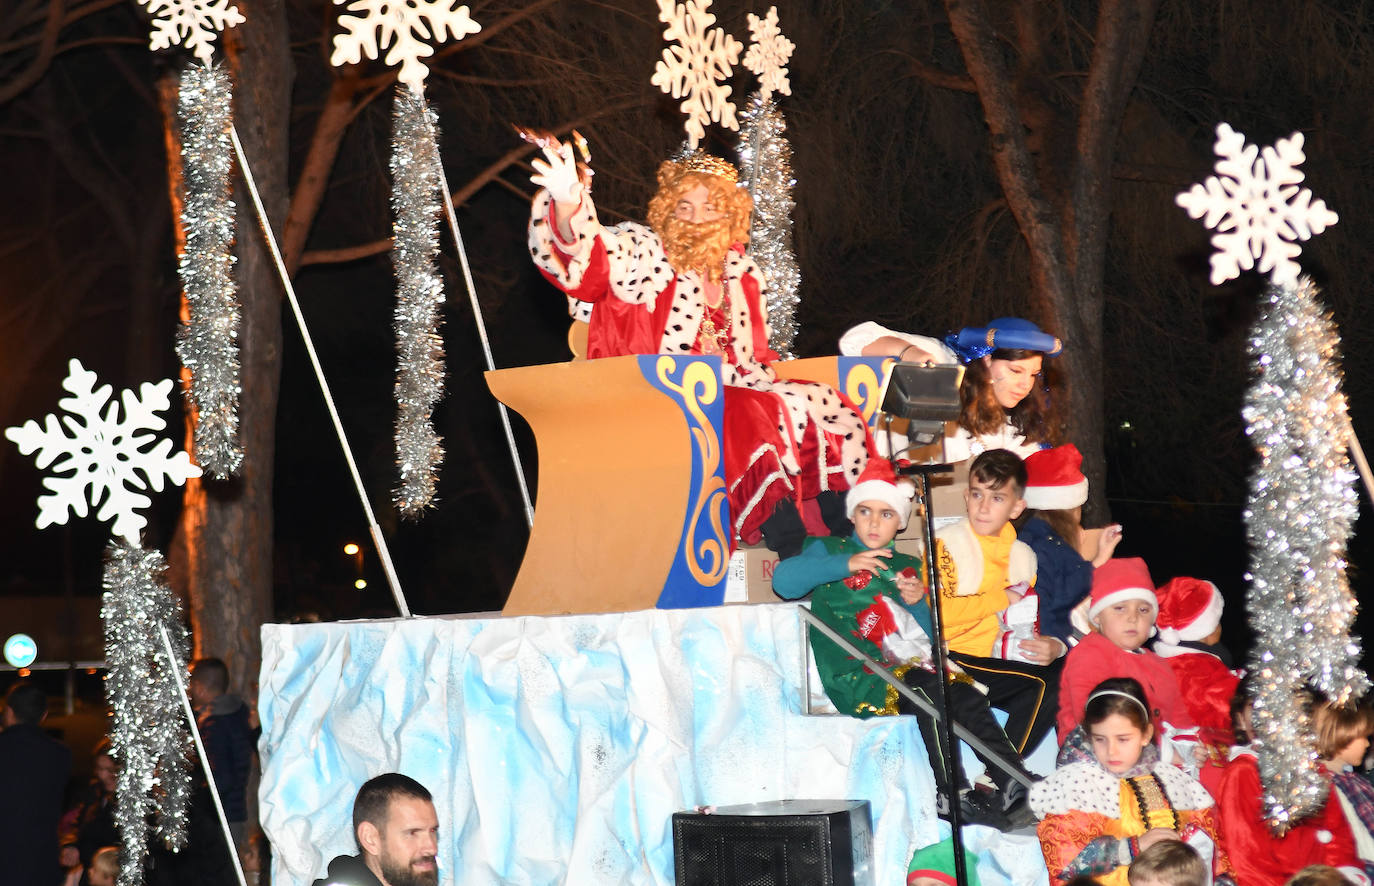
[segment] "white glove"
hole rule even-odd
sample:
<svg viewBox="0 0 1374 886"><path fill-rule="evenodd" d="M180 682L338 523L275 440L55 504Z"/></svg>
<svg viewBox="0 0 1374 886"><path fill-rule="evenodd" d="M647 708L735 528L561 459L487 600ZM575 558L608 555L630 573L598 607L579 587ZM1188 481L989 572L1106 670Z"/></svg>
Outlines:
<svg viewBox="0 0 1374 886"><path fill-rule="evenodd" d="M583 192L583 186L571 144L559 143L557 149L547 146L541 148L547 161L535 158L531 163L536 172L531 177L531 182L538 187L546 189L555 203L575 207L580 204Z"/></svg>

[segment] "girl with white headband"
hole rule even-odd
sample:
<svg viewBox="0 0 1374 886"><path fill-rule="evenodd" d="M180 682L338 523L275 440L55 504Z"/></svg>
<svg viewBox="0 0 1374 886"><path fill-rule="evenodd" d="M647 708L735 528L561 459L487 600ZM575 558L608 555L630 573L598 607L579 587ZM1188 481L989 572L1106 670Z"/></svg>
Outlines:
<svg viewBox="0 0 1374 886"><path fill-rule="evenodd" d="M1030 807L1041 820L1037 831L1053 886L1061 886L1078 875L1088 875L1104 886L1126 886L1128 865L1143 850L1164 839L1184 840L1200 852L1215 875L1230 873L1230 866L1216 845L1217 830L1212 798L1203 787L1180 769L1160 761L1152 719L1143 687L1132 678L1113 678L1100 682L1089 696L1082 715L1094 759L1062 766L1030 790Z"/></svg>

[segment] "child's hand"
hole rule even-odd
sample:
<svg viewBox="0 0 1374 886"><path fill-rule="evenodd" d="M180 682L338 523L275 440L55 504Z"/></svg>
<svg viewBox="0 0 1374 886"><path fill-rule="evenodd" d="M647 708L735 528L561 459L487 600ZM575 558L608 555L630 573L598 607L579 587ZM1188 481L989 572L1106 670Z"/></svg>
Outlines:
<svg viewBox="0 0 1374 886"><path fill-rule="evenodd" d="M885 548L871 549L852 555L847 563L851 574L866 570L874 573L885 572L888 565L886 561L892 557L892 549Z"/></svg>
<svg viewBox="0 0 1374 886"><path fill-rule="evenodd" d="M1112 557L1116 548L1123 536L1123 527L1119 524L1113 524L1104 528L1098 540L1098 548L1097 553L1092 562L1094 568L1102 566Z"/></svg>
<svg viewBox="0 0 1374 886"><path fill-rule="evenodd" d="M903 602L909 605L913 605L921 601L927 592L927 588L921 580L916 570L910 566L898 573L895 583Z"/></svg>
<svg viewBox="0 0 1374 886"><path fill-rule="evenodd" d="M1018 646L1021 652L1029 659L1030 663L1041 665L1048 665L1061 655L1065 648L1063 643L1056 638L1037 635L1033 638L1019 641Z"/></svg>

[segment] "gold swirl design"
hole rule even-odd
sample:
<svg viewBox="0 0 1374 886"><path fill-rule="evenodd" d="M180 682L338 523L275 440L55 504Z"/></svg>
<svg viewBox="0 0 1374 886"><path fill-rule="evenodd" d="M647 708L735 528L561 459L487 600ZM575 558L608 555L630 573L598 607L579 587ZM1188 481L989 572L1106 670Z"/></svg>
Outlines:
<svg viewBox="0 0 1374 886"><path fill-rule="evenodd" d="M700 453L702 483L688 523L685 544L688 568L695 580L705 586L714 586L724 578L728 565L729 539L721 522L719 504L726 495L725 482L719 472L721 457L718 434L701 407L714 403L720 394L718 377L708 362L692 361L685 367L680 384L672 381L668 375L677 367L675 357L664 355L656 362L656 373L659 383L678 394L682 404L693 420L691 431ZM703 511L709 511L712 536L697 545L696 534Z"/></svg>
<svg viewBox="0 0 1374 886"><path fill-rule="evenodd" d="M850 369L844 381L846 396L860 408L863 419L868 425L880 406L879 396L882 388L878 374L871 365L864 363L855 363ZM884 380L895 362L894 358L885 358L881 364L881 369Z"/></svg>

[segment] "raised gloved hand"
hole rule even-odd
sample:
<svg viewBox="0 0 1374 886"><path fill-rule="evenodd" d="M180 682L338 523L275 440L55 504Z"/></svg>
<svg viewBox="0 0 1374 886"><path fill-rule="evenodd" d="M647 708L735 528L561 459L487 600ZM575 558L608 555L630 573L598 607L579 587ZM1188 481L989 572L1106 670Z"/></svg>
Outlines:
<svg viewBox="0 0 1374 886"><path fill-rule="evenodd" d="M535 170L530 181L537 186L546 189L555 203L575 207L581 202L584 186L575 156L573 146L569 143L559 143L555 145L544 144L541 149L546 160L534 159L531 164Z"/></svg>

